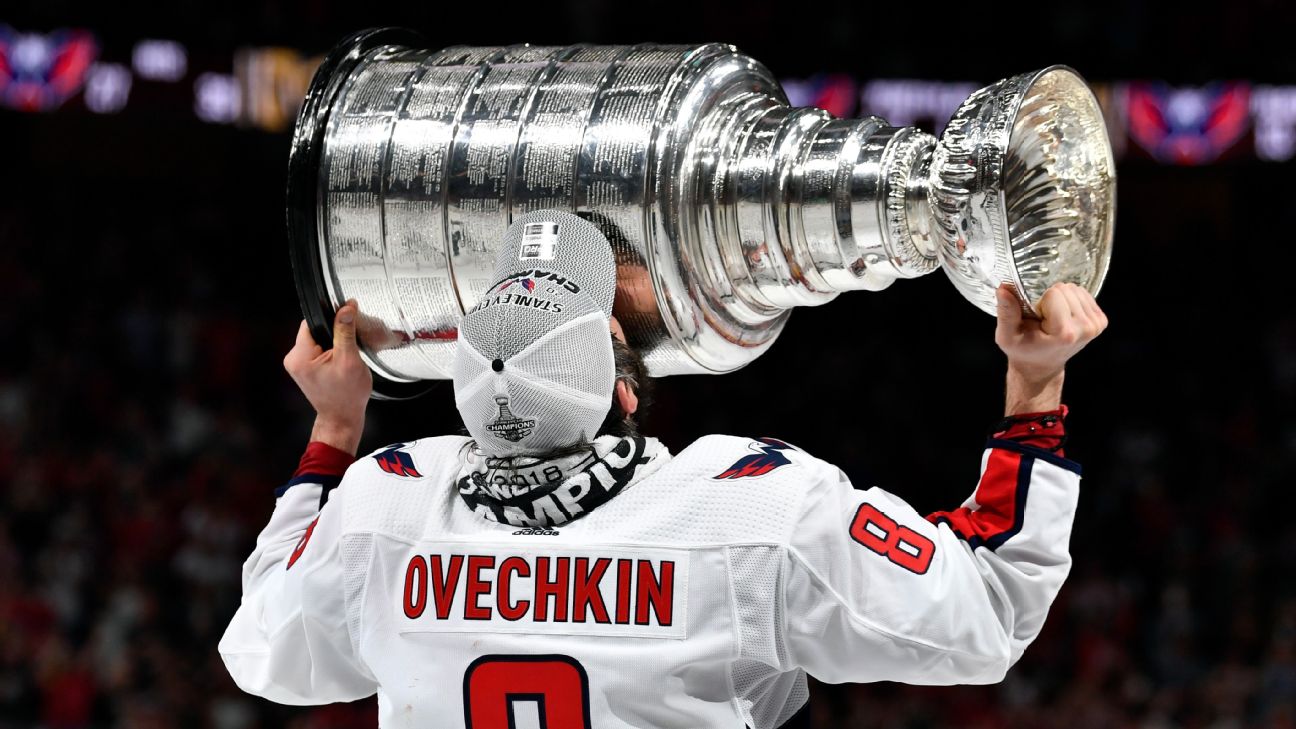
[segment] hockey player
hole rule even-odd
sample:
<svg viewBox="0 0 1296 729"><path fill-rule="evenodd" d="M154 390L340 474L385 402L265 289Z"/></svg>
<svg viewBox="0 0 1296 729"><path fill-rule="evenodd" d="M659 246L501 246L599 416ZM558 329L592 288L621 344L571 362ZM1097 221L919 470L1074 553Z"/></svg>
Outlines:
<svg viewBox="0 0 1296 729"><path fill-rule="evenodd" d="M1023 319L1012 292L1000 290L996 342L1008 357L1006 418L987 445L977 488L961 507L924 517L879 487L858 491L839 469L779 440L708 435L675 454L632 428L643 374L611 318L616 271L608 242L592 224L569 214L541 211L518 218L501 246L494 283L462 321L454 380L456 404L469 433L401 442L355 460L372 379L356 348L354 305L338 310L332 350L320 350L303 325L284 365L318 413L308 447L243 569L243 601L219 645L225 664L242 689L284 704L319 704L378 695L380 727L465 728L779 727L807 702L806 673L826 682L992 683L1000 680L1038 633L1070 566L1068 546L1081 469L1063 454L1065 408L1059 403L1064 364L1106 327L1106 316L1083 288L1059 283L1042 297L1040 320Z"/></svg>

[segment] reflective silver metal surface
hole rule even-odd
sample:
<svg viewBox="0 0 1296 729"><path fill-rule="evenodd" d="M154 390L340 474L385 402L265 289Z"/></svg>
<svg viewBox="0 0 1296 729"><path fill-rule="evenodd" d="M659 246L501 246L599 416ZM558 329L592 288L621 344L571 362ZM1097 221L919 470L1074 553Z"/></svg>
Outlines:
<svg viewBox="0 0 1296 729"><path fill-rule="evenodd" d="M975 92L961 105L945 131L933 158L931 194L945 270L964 296L986 312L995 312L994 287L1007 281L1022 295L1025 307L1030 312L1048 287L1059 280L1076 283L1097 294L1109 266L1115 214L1115 167L1099 104L1081 78L1069 68L1057 66L1013 77Z"/></svg>
<svg viewBox="0 0 1296 729"><path fill-rule="evenodd" d="M304 309L356 299L367 320L360 332L367 362L385 380L396 384L450 377L457 320L489 283L495 247L514 215L551 207L587 215L610 236L618 259L617 315L654 375L733 371L761 355L779 335L792 307L822 304L847 290L881 290L894 281L944 268L966 298L993 313L993 288L1005 280L1027 294L1029 307L1053 280L1076 281L1096 291L1107 269L1114 217L1114 169L1098 106L1078 75L1062 66L1012 78L977 92L961 107L940 142L916 129L891 127L878 117L840 120L817 108L791 108L769 70L729 45L526 46L424 50L370 36L367 42L339 48L316 76L295 139L290 205L315 207L290 213L294 245L317 257L294 267L318 266L318 296L298 271Z"/></svg>

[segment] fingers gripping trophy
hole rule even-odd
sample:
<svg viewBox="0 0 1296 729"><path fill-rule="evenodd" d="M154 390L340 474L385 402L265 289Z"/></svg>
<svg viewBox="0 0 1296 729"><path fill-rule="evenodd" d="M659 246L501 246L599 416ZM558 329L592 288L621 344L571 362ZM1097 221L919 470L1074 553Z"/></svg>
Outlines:
<svg viewBox="0 0 1296 729"><path fill-rule="evenodd" d="M791 107L770 71L729 45L539 46L425 48L416 34L383 28L356 34L334 49L317 72L297 123L290 162L289 223L294 274L310 333L322 345L330 341L335 314L347 300L359 305L359 355L372 371L376 397L409 398L453 374L458 322L492 280L497 248L513 218L542 208L573 212L595 223L613 244L617 268L616 316L653 375L730 372L756 359L772 345L795 307L821 305L850 290L881 291L900 278L917 278L941 270L967 300L987 313L1036 319L1051 287L1054 308L1068 300L1067 288L1097 293L1108 270L1115 214L1115 172L1098 102L1077 73L1061 65L1011 77L975 92L958 108L940 139L875 117L837 119L821 109Z"/></svg>

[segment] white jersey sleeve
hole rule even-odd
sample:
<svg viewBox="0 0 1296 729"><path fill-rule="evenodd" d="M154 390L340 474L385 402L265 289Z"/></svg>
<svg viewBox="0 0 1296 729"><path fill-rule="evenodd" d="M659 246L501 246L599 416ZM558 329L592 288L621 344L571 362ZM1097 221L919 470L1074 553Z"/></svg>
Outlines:
<svg viewBox="0 0 1296 729"><path fill-rule="evenodd" d="M322 444L311 443L294 478L280 490L273 513L242 570L243 600L219 644L219 651L235 683L245 691L280 703L300 705L349 701L373 695L378 684L358 656L348 619L351 596L341 557L342 512L346 489L334 489L352 456Z"/></svg>
<svg viewBox="0 0 1296 729"><path fill-rule="evenodd" d="M1041 629L1048 610L1071 566L1068 545L1079 488L1079 465L1047 450L1014 440L992 439L983 457L981 480L975 492L959 510L922 517L902 500L878 488L857 491L843 474L825 463L804 501L788 547L784 586L786 643L792 662L824 682L896 681L917 684L990 683L1000 681Z"/></svg>

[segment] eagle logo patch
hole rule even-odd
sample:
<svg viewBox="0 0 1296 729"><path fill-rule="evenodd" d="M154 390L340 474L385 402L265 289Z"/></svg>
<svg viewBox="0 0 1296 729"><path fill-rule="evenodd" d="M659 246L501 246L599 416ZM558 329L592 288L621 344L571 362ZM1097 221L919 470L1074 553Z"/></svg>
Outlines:
<svg viewBox="0 0 1296 729"><path fill-rule="evenodd" d="M401 450L407 444L399 443L377 453L373 457L384 472L401 477L422 477L421 473L417 470L410 454Z"/></svg>
<svg viewBox="0 0 1296 729"><path fill-rule="evenodd" d="M790 444L771 438L759 438L753 445L758 452L741 458L723 472L712 478L719 479L735 479L762 476L792 462L782 452L794 448Z"/></svg>

